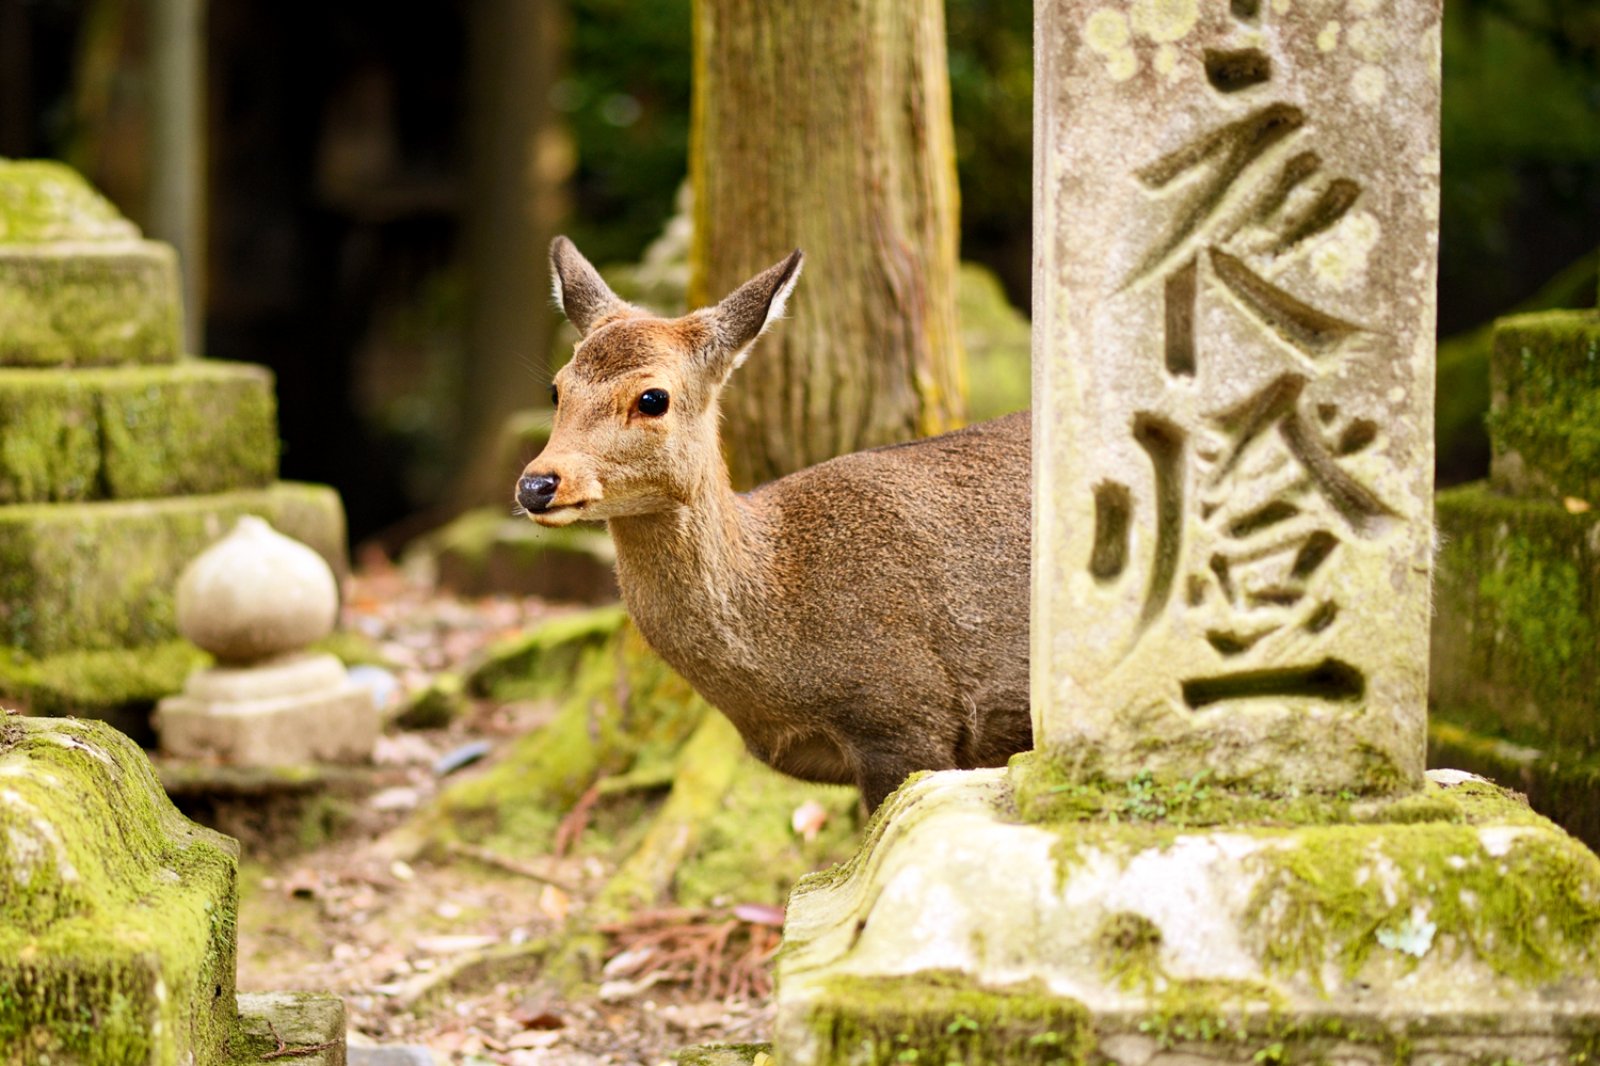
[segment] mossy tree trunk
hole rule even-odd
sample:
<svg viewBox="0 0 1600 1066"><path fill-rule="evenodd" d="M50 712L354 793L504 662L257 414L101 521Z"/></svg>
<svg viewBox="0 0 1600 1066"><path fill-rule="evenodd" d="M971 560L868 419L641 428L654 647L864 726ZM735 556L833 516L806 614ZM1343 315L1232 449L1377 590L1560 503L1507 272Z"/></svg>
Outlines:
<svg viewBox="0 0 1600 1066"><path fill-rule="evenodd" d="M954 428L963 417L965 384L955 307L958 237L957 193L942 0L814 0L800 5L754 0L694 0L695 71L690 153L695 215L689 305L709 304L798 245L807 253L805 277L789 307L790 319L764 338L724 395L725 439L735 485L748 487L839 454Z"/></svg>

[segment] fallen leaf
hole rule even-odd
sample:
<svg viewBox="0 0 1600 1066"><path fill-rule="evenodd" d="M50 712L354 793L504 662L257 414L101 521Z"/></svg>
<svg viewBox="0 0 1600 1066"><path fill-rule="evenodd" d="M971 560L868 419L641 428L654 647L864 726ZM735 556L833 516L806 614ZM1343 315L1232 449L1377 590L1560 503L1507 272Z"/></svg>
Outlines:
<svg viewBox="0 0 1600 1066"><path fill-rule="evenodd" d="M1588 512L1591 508L1591 504L1587 501L1581 498L1570 496L1566 496L1563 501L1564 506L1568 513L1576 515Z"/></svg>
<svg viewBox="0 0 1600 1066"><path fill-rule="evenodd" d="M538 897L537 905L541 913L555 923L561 923L565 921L570 910L571 900L567 893L553 885L546 884L541 890Z"/></svg>
<svg viewBox="0 0 1600 1066"><path fill-rule="evenodd" d="M412 942L417 950L429 955L449 955L486 949L500 942L498 937L488 935L458 934L419 937Z"/></svg>
<svg viewBox="0 0 1600 1066"><path fill-rule="evenodd" d="M734 906L733 911L735 916L741 920L751 924L782 928L786 912L783 907L765 904L745 903Z"/></svg>
<svg viewBox="0 0 1600 1066"><path fill-rule="evenodd" d="M828 810L815 800L808 800L794 810L791 820L793 831L807 841L814 840L828 820Z"/></svg>

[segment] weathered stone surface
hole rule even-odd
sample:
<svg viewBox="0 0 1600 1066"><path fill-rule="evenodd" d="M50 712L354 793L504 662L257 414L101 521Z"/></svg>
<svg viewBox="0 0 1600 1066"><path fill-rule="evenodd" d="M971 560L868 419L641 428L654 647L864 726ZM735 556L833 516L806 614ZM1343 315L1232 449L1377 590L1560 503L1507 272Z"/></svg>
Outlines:
<svg viewBox="0 0 1600 1066"><path fill-rule="evenodd" d="M100 722L0 717L0 1063L121 1063L154 1066L220 1062L235 1025L234 990L236 875L234 842L186 821L170 804L136 745Z"/></svg>
<svg viewBox="0 0 1600 1066"><path fill-rule="evenodd" d="M0 160L0 365L43 366L170 362L180 356L180 301L175 256L170 246L141 240L137 228L71 169L55 162Z"/></svg>
<svg viewBox="0 0 1600 1066"><path fill-rule="evenodd" d="M1489 425L1493 454L1490 481L1503 492L1548 498L1573 498L1600 507L1600 311L1554 311L1502 319L1496 323L1491 368L1492 402Z"/></svg>
<svg viewBox="0 0 1600 1066"><path fill-rule="evenodd" d="M1429 765L1456 767L1488 778L1526 795L1531 807L1594 849L1600 847L1600 756L1562 745L1538 747L1517 744L1500 737L1479 733L1450 721L1448 708L1441 708L1429 723Z"/></svg>
<svg viewBox="0 0 1600 1066"><path fill-rule="evenodd" d="M152 241L132 240L89 244L0 245L0 366L93 366L173 362L181 355L180 302L175 254L169 246Z"/></svg>
<svg viewBox="0 0 1600 1066"><path fill-rule="evenodd" d="M760 1043L743 1043L739 1044L710 1044L693 1046L680 1050L674 1057L677 1066L776 1066L772 1053L772 1045Z"/></svg>
<svg viewBox="0 0 1600 1066"><path fill-rule="evenodd" d="M187 359L170 366L75 370L0 369L0 504L37 503L209 493L267 486L277 473L278 444L271 372L256 366Z"/></svg>
<svg viewBox="0 0 1600 1066"><path fill-rule="evenodd" d="M348 1066L346 1043L346 1013L342 998L326 993L295 992L291 993L248 993L237 996L240 1019L238 1035L234 1041L230 1066L255 1066L259 1064L291 1062L305 1066Z"/></svg>
<svg viewBox="0 0 1600 1066"><path fill-rule="evenodd" d="M1034 711L1038 743L1078 754L1087 774L1126 779L1143 770L1187 773L1207 765L1218 778L1262 787L1406 791L1420 784L1424 751L1432 454L1434 280L1437 243L1439 4L1434 0L1382 5L1134 3L1128 8L1085 0L1047 0L1040 8L1036 124Z"/></svg>
<svg viewBox="0 0 1600 1066"><path fill-rule="evenodd" d="M1033 758L1018 774L1033 797L1069 802L1075 810L1022 821L1005 771L946 772L915 778L887 802L866 847L852 864L802 881L791 898L779 966L776 1041L786 1065L907 1062L1183 1062L1352 1062L1513 1060L1557 1065L1594 1051L1600 1015L1600 860L1510 796L1471 775L1446 775L1417 795L1393 800L1308 799L1295 806L1249 799L1200 786L1101 790L1073 784Z"/></svg>
<svg viewBox="0 0 1600 1066"><path fill-rule="evenodd" d="M155 737L149 726L149 713L160 698L181 690L190 673L209 664L211 658L185 640L173 640L137 648L66 652L36 660L10 648L0 653L0 705L38 716L73 716L105 720L139 743L153 745Z"/></svg>
<svg viewBox="0 0 1600 1066"><path fill-rule="evenodd" d="M176 619L180 634L227 663L247 663L303 649L332 632L338 616L339 589L329 564L311 548L277 532L264 519L251 515L240 518L230 533L207 548L183 569L176 592Z"/></svg>
<svg viewBox="0 0 1600 1066"><path fill-rule="evenodd" d="M615 578L615 551L605 529L582 524L560 529L546 529L510 515L504 509L486 508L468 512L430 536L416 548L433 558L439 585L461 595L536 595L548 599L592 603L614 602L619 596Z"/></svg>
<svg viewBox="0 0 1600 1066"><path fill-rule="evenodd" d="M319 486L282 482L267 489L157 500L0 507L0 641L30 656L43 657L70 650L91 650L151 644L175 637L174 589L183 567L245 514L256 514L314 549L341 575L347 567L343 508L335 491Z"/></svg>
<svg viewBox="0 0 1600 1066"><path fill-rule="evenodd" d="M216 760L234 766L261 767L323 762L352 763L369 761L380 727L379 714L369 690L350 681L342 664L331 655L297 655L246 667L219 666L193 674L181 694L160 701L155 719L163 753L174 757Z"/></svg>
<svg viewBox="0 0 1600 1066"><path fill-rule="evenodd" d="M1437 715L1472 729L1538 747L1557 744L1590 754L1600 753L1600 529L1600 510L1574 514L1555 501L1500 496L1479 484L1440 492L1435 505L1442 541L1436 569L1436 606L1432 626L1430 686Z"/></svg>

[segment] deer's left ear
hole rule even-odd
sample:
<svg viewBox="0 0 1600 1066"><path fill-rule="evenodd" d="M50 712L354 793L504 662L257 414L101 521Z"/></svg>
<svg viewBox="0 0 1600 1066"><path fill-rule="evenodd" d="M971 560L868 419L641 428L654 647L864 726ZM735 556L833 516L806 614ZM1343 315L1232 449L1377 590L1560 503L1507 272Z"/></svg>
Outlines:
<svg viewBox="0 0 1600 1066"><path fill-rule="evenodd" d="M800 276L804 255L797 249L782 261L764 271L742 285L718 304L713 313L716 337L713 356L724 377L743 363L755 341L773 322L782 317L787 300Z"/></svg>
<svg viewBox="0 0 1600 1066"><path fill-rule="evenodd" d="M555 300L581 335L587 335L597 322L627 308L627 304L608 287L598 272L566 237L558 236L553 240L550 251L553 293Z"/></svg>

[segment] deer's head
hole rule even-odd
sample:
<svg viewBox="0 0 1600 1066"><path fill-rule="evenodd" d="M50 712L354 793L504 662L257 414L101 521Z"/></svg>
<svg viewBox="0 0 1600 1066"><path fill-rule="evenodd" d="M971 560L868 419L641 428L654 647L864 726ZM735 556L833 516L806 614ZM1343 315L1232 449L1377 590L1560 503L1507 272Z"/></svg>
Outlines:
<svg viewBox="0 0 1600 1066"><path fill-rule="evenodd" d="M555 411L551 437L540 455L525 467L514 498L535 522L549 526L657 512L688 504L722 465L719 449L717 402L721 388L764 330L780 316L802 268L799 250L745 283L718 304L673 320L661 318L621 300L568 239L558 236L551 247L555 299L581 335L570 362L555 375L551 388Z"/></svg>

